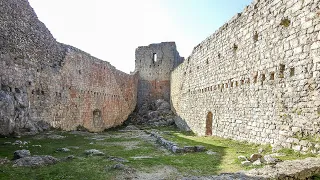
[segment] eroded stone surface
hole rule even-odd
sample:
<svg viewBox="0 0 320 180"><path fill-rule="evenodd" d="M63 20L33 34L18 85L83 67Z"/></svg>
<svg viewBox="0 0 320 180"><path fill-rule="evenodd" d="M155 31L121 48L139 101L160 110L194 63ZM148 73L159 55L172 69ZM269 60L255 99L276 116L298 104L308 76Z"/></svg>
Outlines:
<svg viewBox="0 0 320 180"><path fill-rule="evenodd" d="M29 150L22 149L24 150L18 150L14 152L14 160L22 158L31 156L31 154Z"/></svg>
<svg viewBox="0 0 320 180"><path fill-rule="evenodd" d="M0 134L5 135L13 133L18 134L22 133L27 134L33 134L47 129L51 126L65 130L74 130L80 126L92 131L101 131L108 128L122 124L135 107L136 103L137 86L138 80L137 75L129 75L118 70L109 63L98 59L76 48L57 42L43 23L40 22L27 0L12 0L8 1L0 1L0 35L0 124Z"/></svg>
<svg viewBox="0 0 320 180"><path fill-rule="evenodd" d="M29 157L25 157L18 159L14 161L14 167L29 167L40 166L56 164L58 161L59 160L51 156L31 156Z"/></svg>
<svg viewBox="0 0 320 180"><path fill-rule="evenodd" d="M137 104L139 108L145 103L149 103L158 99L164 99L166 102L170 102L170 74L172 70L184 60L184 58L180 57L178 52L176 46L175 42L163 42L158 44L151 44L148 46L141 46L136 49L135 56L135 71L139 71L138 96ZM170 107L169 103L165 105Z"/></svg>
<svg viewBox="0 0 320 180"><path fill-rule="evenodd" d="M171 101L174 110L189 126L197 135L212 135L255 143L269 143L279 147L293 148L298 151L309 151L313 149L314 143L306 142L302 140L318 136L320 128L320 78L319 74L320 50L318 37L320 24L318 12L320 0L297 1L285 0L277 1L255 1L244 9L242 13L237 14L218 30L195 47L191 55L171 73ZM293 138L303 136L307 138Z"/></svg>
<svg viewBox="0 0 320 180"><path fill-rule="evenodd" d="M220 175L216 176L189 177L181 178L184 180L231 180L236 179L240 180L244 179L248 180L279 179L305 179L310 178L314 175L320 173L320 158L306 158L308 159L301 160L287 161L276 164L278 165L266 166L259 169L255 169L248 171L244 171L236 173L224 173ZM245 161L241 163L244 165L251 165L251 161Z"/></svg>
<svg viewBox="0 0 320 180"><path fill-rule="evenodd" d="M93 155L102 156L106 154L101 151L96 149L89 149L91 150L86 150L85 153L87 155Z"/></svg>

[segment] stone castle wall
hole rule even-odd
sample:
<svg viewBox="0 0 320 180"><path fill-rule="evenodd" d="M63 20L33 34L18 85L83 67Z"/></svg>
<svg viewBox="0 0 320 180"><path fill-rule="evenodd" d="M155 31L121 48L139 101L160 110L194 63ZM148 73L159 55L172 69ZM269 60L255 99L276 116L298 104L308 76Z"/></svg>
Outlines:
<svg viewBox="0 0 320 180"><path fill-rule="evenodd" d="M138 80L137 75L129 75L117 70L107 62L95 58L84 52L70 46L59 43L55 40L44 24L40 22L27 0L9 0L11 1L0 0L0 84L1 88L0 93L0 134L4 134L26 132L36 132L41 131L46 123L54 127L66 130L73 130L79 125L83 126L92 131L100 131L106 128L121 124L134 109L136 104L137 84Z"/></svg>
<svg viewBox="0 0 320 180"><path fill-rule="evenodd" d="M117 70L106 61L102 61L74 48L70 47L65 58L63 68L62 66L61 74L51 88L56 91L51 95L55 97L55 103L51 109L53 124L54 127L63 127L63 129L70 130L75 129L79 124L93 131L101 131L107 128L116 126L121 124L135 108L136 103L137 75L130 76L118 70Z"/></svg>
<svg viewBox="0 0 320 180"><path fill-rule="evenodd" d="M157 44L151 44L148 46L141 46L137 48L135 54L136 58L135 67L135 71L139 72L138 95L138 108L144 103L148 101L153 101L159 99L163 99L169 102L170 100L170 75L171 71L183 61L183 58L179 56L179 54L176 48L176 44L173 42L164 42Z"/></svg>
<svg viewBox="0 0 320 180"><path fill-rule="evenodd" d="M212 135L258 143L269 143L294 148L298 150L311 148L312 144L301 139L311 139L320 134L320 0L262 0L254 2L234 17L213 34L194 48L192 55L171 73L171 95L172 107L179 116L186 121L193 131L200 135Z"/></svg>

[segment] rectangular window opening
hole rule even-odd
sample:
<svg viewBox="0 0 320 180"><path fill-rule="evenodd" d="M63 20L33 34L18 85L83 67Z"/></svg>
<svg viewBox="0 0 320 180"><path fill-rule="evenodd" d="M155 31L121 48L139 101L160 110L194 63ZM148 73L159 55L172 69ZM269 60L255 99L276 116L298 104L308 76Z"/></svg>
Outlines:
<svg viewBox="0 0 320 180"><path fill-rule="evenodd" d="M157 62L157 54L155 53L153 53L153 62Z"/></svg>
<svg viewBox="0 0 320 180"><path fill-rule="evenodd" d="M285 65L284 64L280 64L279 76L280 78L284 78Z"/></svg>
<svg viewBox="0 0 320 180"><path fill-rule="evenodd" d="M295 68L290 68L290 77L293 77L295 73Z"/></svg>
<svg viewBox="0 0 320 180"><path fill-rule="evenodd" d="M266 79L265 74L262 74L262 82L266 80L264 79Z"/></svg>
<svg viewBox="0 0 320 180"><path fill-rule="evenodd" d="M274 80L275 74L276 73L272 72L270 74L270 80Z"/></svg>
<svg viewBox="0 0 320 180"><path fill-rule="evenodd" d="M254 83L257 83L257 75L255 75L254 78Z"/></svg>

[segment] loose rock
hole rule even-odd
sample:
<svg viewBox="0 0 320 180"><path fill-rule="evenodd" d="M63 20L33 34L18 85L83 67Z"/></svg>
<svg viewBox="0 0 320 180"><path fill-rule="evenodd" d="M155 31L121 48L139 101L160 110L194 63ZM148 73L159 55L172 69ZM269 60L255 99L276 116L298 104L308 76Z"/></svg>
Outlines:
<svg viewBox="0 0 320 180"><path fill-rule="evenodd" d="M117 157L109 157L108 160L113 161L124 163L130 162L129 161L123 158Z"/></svg>
<svg viewBox="0 0 320 180"><path fill-rule="evenodd" d="M250 166L252 163L249 161L244 161L240 163L244 166Z"/></svg>
<svg viewBox="0 0 320 180"><path fill-rule="evenodd" d="M171 150L172 150L173 153L182 153L185 151L183 149L177 146L172 146Z"/></svg>
<svg viewBox="0 0 320 180"><path fill-rule="evenodd" d="M195 152L204 152L206 150L204 146L195 146Z"/></svg>
<svg viewBox="0 0 320 180"><path fill-rule="evenodd" d="M60 152L69 152L71 150L67 148L59 148L55 151Z"/></svg>
<svg viewBox="0 0 320 180"><path fill-rule="evenodd" d="M17 140L13 143L11 144L14 145L22 145L24 143L22 141L18 140Z"/></svg>
<svg viewBox="0 0 320 180"><path fill-rule="evenodd" d="M248 159L244 156L238 156L238 159L242 161L248 161Z"/></svg>
<svg viewBox="0 0 320 180"><path fill-rule="evenodd" d="M275 164L281 160L275 158L270 155L265 155L263 158L264 162L267 164Z"/></svg>
<svg viewBox="0 0 320 180"><path fill-rule="evenodd" d="M122 130L131 131L139 130L140 129L133 125L129 125Z"/></svg>
<svg viewBox="0 0 320 180"><path fill-rule="evenodd" d="M195 152L195 147L193 146L184 146L183 148L184 152Z"/></svg>
<svg viewBox="0 0 320 180"><path fill-rule="evenodd" d="M86 150L85 153L87 155L95 155L99 156L106 155L104 153L98 150L94 149L89 149L91 150Z"/></svg>
<svg viewBox="0 0 320 180"><path fill-rule="evenodd" d="M118 164L116 164L112 167L115 169L122 170L126 168L126 166L120 163Z"/></svg>
<svg viewBox="0 0 320 180"><path fill-rule="evenodd" d="M263 148L259 148L258 153L260 154L264 152L264 149Z"/></svg>
<svg viewBox="0 0 320 180"><path fill-rule="evenodd" d="M262 164L262 163L260 159L259 157L259 159L253 162L252 165L258 166Z"/></svg>
<svg viewBox="0 0 320 180"><path fill-rule="evenodd" d="M250 161L253 162L263 157L262 156L261 154L252 154L250 157Z"/></svg>
<svg viewBox="0 0 320 180"><path fill-rule="evenodd" d="M14 163L13 167L31 167L40 166L56 164L58 161L59 160L51 156L29 156L31 157L26 157L15 160Z"/></svg>
<svg viewBox="0 0 320 180"><path fill-rule="evenodd" d="M76 158L75 157L74 155L69 155L69 156L62 158L61 161L68 161Z"/></svg>
<svg viewBox="0 0 320 180"><path fill-rule="evenodd" d="M47 138L52 139L62 139L66 138L66 136L56 135L55 134L47 136Z"/></svg>
<svg viewBox="0 0 320 180"><path fill-rule="evenodd" d="M22 158L31 156L31 154L29 150L22 149L24 150L18 150L14 152L14 160Z"/></svg>
<svg viewBox="0 0 320 180"><path fill-rule="evenodd" d="M209 155L216 155L217 153L218 152L214 152L210 150L209 150L205 152Z"/></svg>
<svg viewBox="0 0 320 180"><path fill-rule="evenodd" d="M6 164L10 162L11 161L6 158L2 159L4 158L0 158L0 165L2 165Z"/></svg>

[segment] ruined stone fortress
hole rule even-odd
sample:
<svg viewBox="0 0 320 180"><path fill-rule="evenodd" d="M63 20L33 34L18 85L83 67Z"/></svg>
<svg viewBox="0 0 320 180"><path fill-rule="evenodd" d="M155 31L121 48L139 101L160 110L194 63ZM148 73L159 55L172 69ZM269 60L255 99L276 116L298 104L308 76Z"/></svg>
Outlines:
<svg viewBox="0 0 320 180"><path fill-rule="evenodd" d="M313 140L320 136L320 0L256 0L201 43L195 47L191 55L184 60L179 54L174 42L166 42L136 48L135 72L130 74L123 73L107 62L98 59L76 48L57 42L43 23L39 21L27 0L0 0L0 78L1 82L0 99L0 133L4 135L15 133L39 132L50 126L67 130L73 130L80 126L96 132L122 124L134 110L144 103L158 99L164 99L169 102L178 119L185 121L192 130L199 135L212 135L257 143L269 143L275 146L287 147L304 151L312 149L315 144Z"/></svg>

